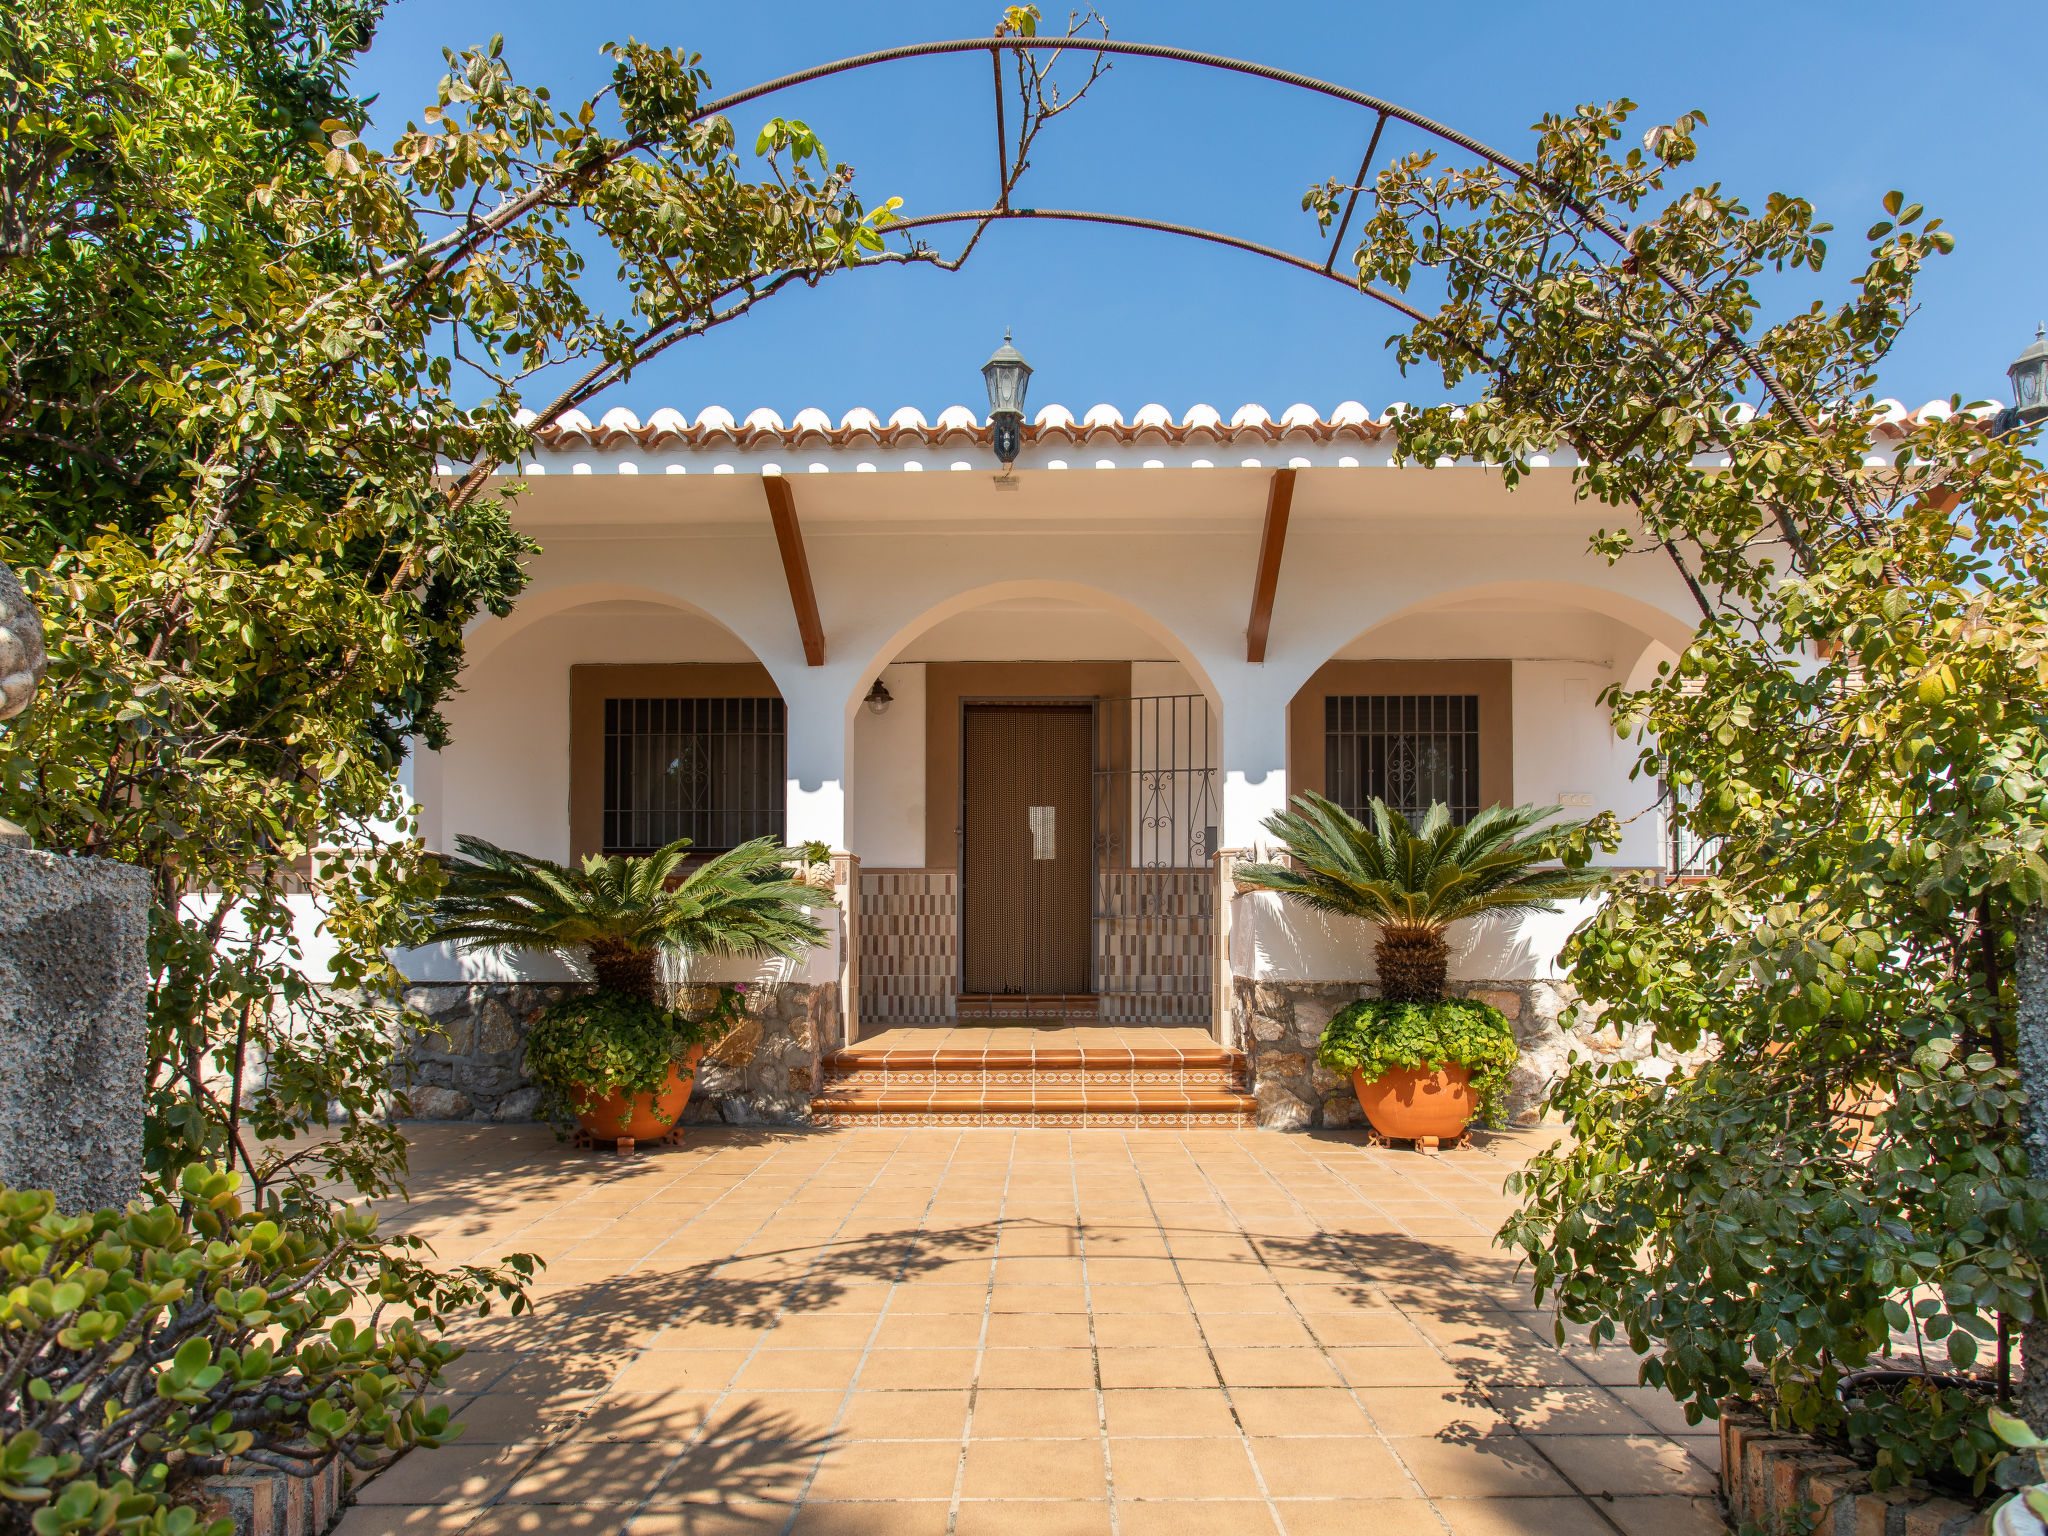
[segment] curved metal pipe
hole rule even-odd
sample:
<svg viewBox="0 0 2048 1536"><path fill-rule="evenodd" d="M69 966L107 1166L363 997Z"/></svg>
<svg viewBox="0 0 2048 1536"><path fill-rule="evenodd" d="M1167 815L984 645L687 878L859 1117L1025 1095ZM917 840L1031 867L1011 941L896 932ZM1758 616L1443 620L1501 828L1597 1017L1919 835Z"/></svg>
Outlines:
<svg viewBox="0 0 2048 1536"><path fill-rule="evenodd" d="M888 234L925 226L961 223L982 223L1016 219L1048 219L1130 227L1206 241L1275 260L1368 296L1419 322L1429 317L1395 296L1336 274L1320 264L1282 250L1212 230L1135 216L1062 209L1016 208L950 212L893 221L881 232Z"/></svg>
<svg viewBox="0 0 2048 1536"><path fill-rule="evenodd" d="M1165 59L1224 70L1291 86L1380 112L1477 155L1521 179L1539 180L1532 168L1467 135L1380 98L1299 73L1204 52L1165 45L1118 41L1110 39L1001 37L942 40L878 50L798 71L720 98L699 108L691 117L693 122L786 88L857 69L904 59L976 51L1071 51L1091 54L1104 53Z"/></svg>

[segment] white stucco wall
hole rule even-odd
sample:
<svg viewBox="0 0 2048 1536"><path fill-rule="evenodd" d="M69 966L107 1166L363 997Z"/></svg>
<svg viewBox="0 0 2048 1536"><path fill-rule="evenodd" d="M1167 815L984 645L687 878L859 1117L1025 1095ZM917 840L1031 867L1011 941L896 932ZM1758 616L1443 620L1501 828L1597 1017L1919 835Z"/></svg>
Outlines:
<svg viewBox="0 0 2048 1536"><path fill-rule="evenodd" d="M848 826L849 850L858 854L867 868L923 868L926 860L925 754L926 750L926 671L923 663L895 663L879 673L894 702L880 718L862 708L854 719L856 779Z"/></svg>
<svg viewBox="0 0 2048 1536"><path fill-rule="evenodd" d="M1373 924L1314 913L1267 891L1238 894L1231 902L1230 956L1233 974L1263 981L1377 981L1372 951L1378 932ZM1595 901L1583 899L1561 903L1561 913L1495 915L1454 924L1450 936L1450 973L1454 978L1513 980L1556 979L1556 955L1569 934L1597 908Z"/></svg>

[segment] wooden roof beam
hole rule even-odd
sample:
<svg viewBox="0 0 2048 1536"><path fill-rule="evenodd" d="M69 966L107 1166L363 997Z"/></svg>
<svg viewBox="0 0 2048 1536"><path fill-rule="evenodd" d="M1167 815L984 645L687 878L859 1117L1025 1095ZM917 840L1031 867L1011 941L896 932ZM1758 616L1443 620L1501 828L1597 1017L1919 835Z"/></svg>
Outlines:
<svg viewBox="0 0 2048 1536"><path fill-rule="evenodd" d="M763 474L762 481L807 663L812 668L825 665L825 639L790 482L782 474Z"/></svg>
<svg viewBox="0 0 2048 1536"><path fill-rule="evenodd" d="M1293 467L1275 470L1270 482L1249 621L1247 628L1247 661L1255 664L1264 663L1297 471Z"/></svg>

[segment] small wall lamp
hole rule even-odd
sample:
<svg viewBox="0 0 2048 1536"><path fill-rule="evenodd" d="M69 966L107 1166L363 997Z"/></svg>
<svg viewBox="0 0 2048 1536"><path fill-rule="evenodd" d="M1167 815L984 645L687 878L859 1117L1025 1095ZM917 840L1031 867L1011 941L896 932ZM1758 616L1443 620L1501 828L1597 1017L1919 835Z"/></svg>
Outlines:
<svg viewBox="0 0 2048 1536"><path fill-rule="evenodd" d="M877 717L885 714L893 701L892 696L879 676L874 682L865 697L864 702L869 712Z"/></svg>

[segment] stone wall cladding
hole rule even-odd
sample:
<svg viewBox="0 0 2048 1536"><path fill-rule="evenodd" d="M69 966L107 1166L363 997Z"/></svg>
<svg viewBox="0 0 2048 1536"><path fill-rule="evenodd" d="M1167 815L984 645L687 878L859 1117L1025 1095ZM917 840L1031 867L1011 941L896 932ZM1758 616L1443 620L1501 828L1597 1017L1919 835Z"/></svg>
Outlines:
<svg viewBox="0 0 2048 1536"><path fill-rule="evenodd" d="M1315 1047L1333 1015L1354 1001L1379 995L1375 984L1355 981L1258 982L1241 976L1233 981L1235 1034L1249 1058L1252 1090L1259 1101L1258 1124L1273 1129L1347 1128L1364 1126L1364 1119L1348 1079L1317 1064ZM1540 1117L1540 1102L1574 1050L1600 1061L1664 1062L1687 1067L1701 1058L1658 1052L1644 1027L1624 1035L1593 1020L1563 1021L1576 995L1568 983L1548 980L1453 980L1447 988L1450 995L1477 999L1499 1008L1513 1026L1522 1057L1511 1077L1507 1108L1510 1124L1530 1125Z"/></svg>
<svg viewBox="0 0 2048 1536"><path fill-rule="evenodd" d="M142 1157L146 1030L149 881L145 872L127 864L6 846L0 849L0 1184L53 1191L63 1213L122 1207L139 1191Z"/></svg>
<svg viewBox="0 0 2048 1536"><path fill-rule="evenodd" d="M589 988L584 983L478 983L413 983L404 993L405 1008L432 1026L409 1035L415 1078L408 1094L415 1117L423 1120L530 1121L535 1119L541 1092L524 1074L524 1041L534 1019L546 1006ZM837 985L786 982L748 987L747 1014L761 1026L761 1036L751 1062L736 1070L706 1060L682 1123L791 1124L806 1123L821 1052L829 1053L838 1017ZM692 1012L707 1009L718 995L716 986L680 987L677 1003Z"/></svg>

